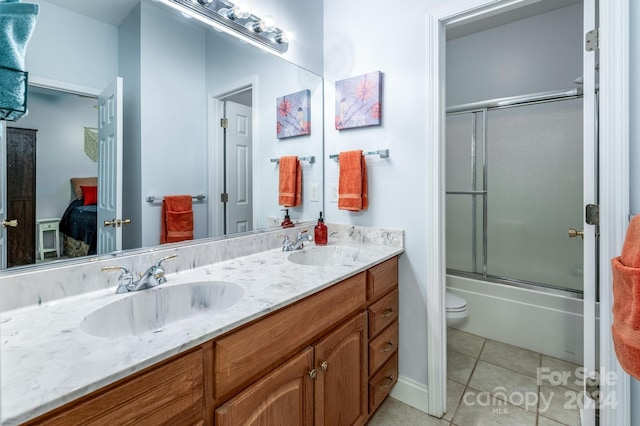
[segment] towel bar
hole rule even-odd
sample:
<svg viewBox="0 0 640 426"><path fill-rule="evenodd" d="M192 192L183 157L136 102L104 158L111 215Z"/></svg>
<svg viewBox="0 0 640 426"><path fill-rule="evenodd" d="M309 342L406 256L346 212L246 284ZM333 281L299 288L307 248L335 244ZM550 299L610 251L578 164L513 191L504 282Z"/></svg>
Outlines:
<svg viewBox="0 0 640 426"><path fill-rule="evenodd" d="M389 156L389 149L381 149L383 150L371 151L363 152L363 155L379 155L381 159L382 158L388 158ZM339 154L332 154L328 156L330 157L329 158L334 160L335 162L339 161Z"/></svg>
<svg viewBox="0 0 640 426"><path fill-rule="evenodd" d="M299 157L297 158L301 161L307 161L311 164L314 164L315 162L316 157L314 156L308 156L304 157ZM269 160L272 162L279 163L281 159L277 158L273 158Z"/></svg>
<svg viewBox="0 0 640 426"><path fill-rule="evenodd" d="M146 202L151 203L155 202L159 202L163 200L163 197L156 197L152 195L150 195L146 197ZM192 195L192 199L199 201L203 201L206 197L205 195L201 194L193 196Z"/></svg>

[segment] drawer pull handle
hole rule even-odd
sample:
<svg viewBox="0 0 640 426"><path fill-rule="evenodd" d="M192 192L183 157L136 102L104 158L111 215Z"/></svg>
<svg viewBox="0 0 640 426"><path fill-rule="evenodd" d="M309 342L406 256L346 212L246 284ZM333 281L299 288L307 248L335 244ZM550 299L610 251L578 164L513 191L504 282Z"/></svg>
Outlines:
<svg viewBox="0 0 640 426"><path fill-rule="evenodd" d="M392 342L388 342L385 346L380 352L383 353L392 351L394 349L394 345Z"/></svg>
<svg viewBox="0 0 640 426"><path fill-rule="evenodd" d="M392 384L394 379L393 376L387 376L385 383L384 382L381 386L380 384L380 390L386 390L390 388Z"/></svg>
<svg viewBox="0 0 640 426"><path fill-rule="evenodd" d="M323 372L328 370L328 364L325 360L320 366L320 367Z"/></svg>
<svg viewBox="0 0 640 426"><path fill-rule="evenodd" d="M307 374L311 380L315 379L317 374L316 369L312 369L312 370L307 372Z"/></svg>
<svg viewBox="0 0 640 426"><path fill-rule="evenodd" d="M393 308L390 308L386 310L381 314L381 318L388 318L392 316L394 311Z"/></svg>

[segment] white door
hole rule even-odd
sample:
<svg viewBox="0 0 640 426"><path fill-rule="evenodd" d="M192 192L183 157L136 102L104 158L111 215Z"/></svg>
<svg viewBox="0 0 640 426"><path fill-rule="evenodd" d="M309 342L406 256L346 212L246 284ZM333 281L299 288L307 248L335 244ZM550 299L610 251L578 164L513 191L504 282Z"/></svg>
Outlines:
<svg viewBox="0 0 640 426"><path fill-rule="evenodd" d="M228 200L226 212L226 233L246 232L253 229L252 216L253 212L252 175L252 108L232 101L225 101L225 110L228 121L225 140L226 150L225 160L226 164L226 191L228 195Z"/></svg>
<svg viewBox="0 0 640 426"><path fill-rule="evenodd" d="M583 126L583 163L583 197L584 205L593 204L598 204L597 145L597 129L596 125L598 121L595 88L596 53L585 49L583 51ZM597 226L586 223L586 217L583 226L584 231L583 254L584 261L583 290L584 313L583 317L584 325L584 369L592 377L598 369L596 322L597 282ZM584 0L583 5L584 20L583 27L585 33L597 27L596 20L596 0ZM595 405L591 399L584 398L583 426L591 426L596 424ZM587 380L585 380L585 396L586 394Z"/></svg>
<svg viewBox="0 0 640 426"><path fill-rule="evenodd" d="M0 269L6 269L6 254L7 256L6 247L6 228L3 221L7 220L6 213L6 141L5 124L4 120L0 120L0 200L0 223L3 223L0 226Z"/></svg>
<svg viewBox="0 0 640 426"><path fill-rule="evenodd" d="M110 86L106 88L98 98L99 104L98 132L99 142L98 177L98 204L97 223L98 231L97 254L108 253L122 249L122 185L122 151L123 127L122 112L123 108L122 101L122 95L123 85L122 78L118 77Z"/></svg>

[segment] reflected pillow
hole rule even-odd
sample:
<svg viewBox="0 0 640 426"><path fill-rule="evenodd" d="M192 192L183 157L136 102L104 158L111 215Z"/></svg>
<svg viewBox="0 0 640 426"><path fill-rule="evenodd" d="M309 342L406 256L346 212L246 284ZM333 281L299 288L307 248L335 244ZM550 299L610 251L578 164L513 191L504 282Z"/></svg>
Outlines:
<svg viewBox="0 0 640 426"><path fill-rule="evenodd" d="M83 195L81 187L82 185L87 186L97 186L97 177L75 177L70 179L71 184L73 190L76 195L77 199L83 199Z"/></svg>
<svg viewBox="0 0 640 426"><path fill-rule="evenodd" d="M97 186L84 186L84 185L80 187L82 191L85 206L90 205L97 204Z"/></svg>

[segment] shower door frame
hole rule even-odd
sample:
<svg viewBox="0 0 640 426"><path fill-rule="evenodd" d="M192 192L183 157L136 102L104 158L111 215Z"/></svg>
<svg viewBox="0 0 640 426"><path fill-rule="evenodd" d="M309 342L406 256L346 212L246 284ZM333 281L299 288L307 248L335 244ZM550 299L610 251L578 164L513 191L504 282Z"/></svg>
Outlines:
<svg viewBox="0 0 640 426"><path fill-rule="evenodd" d="M599 324L601 366L607 374L613 374L618 380L601 390L601 399L613 394L618 407L604 406L600 411L600 421L603 426L630 424L630 379L617 362L610 331L612 322L610 311L612 304L610 259L618 255L623 245L629 216L629 32L629 0L614 0L598 3L599 21L599 73L600 95L599 137L601 141L599 154L600 188L600 287L600 302L606 315L602 315ZM425 163L427 167L425 229L428 257L425 265L427 309L427 385L428 413L441 418L446 408L446 357L445 282L446 276L445 253L445 133L446 27L469 22L504 11L535 3L537 0L461 0L431 10L427 13L425 23L427 32L425 53L427 58L425 95L427 106L425 125L426 143ZM596 11L595 0L585 0L592 8L584 17L593 18ZM584 315L595 315L595 303L590 303ZM582 66L594 65L594 60L590 59ZM586 74L594 75L592 66ZM595 296L588 299L595 302Z"/></svg>
<svg viewBox="0 0 640 426"><path fill-rule="evenodd" d="M489 100L447 107L445 117L457 114L473 114L473 129L478 121L483 121L482 134L482 142L483 170L482 174L484 181L482 190L460 191L445 191L445 195L472 195L472 211L475 217L477 201L475 195L482 195L482 212L483 216L482 225L482 252L482 272L478 271L477 265L476 228L478 222L474 216L472 236L474 243L472 244L473 272L459 270L447 268L447 272L462 277L509 285L577 299L583 299L583 291L572 290L567 288L513 278L493 275L489 274L487 266L488 238L488 195L487 186L488 182L487 157L488 153L487 136L489 112L499 109L528 106L543 103L582 99L584 95L576 88L567 90L543 92ZM474 130L472 151L473 155L472 187L476 189L476 173L475 169L479 152ZM482 114L482 118L477 119L475 114ZM594 247L594 251L597 260L597 251Z"/></svg>

